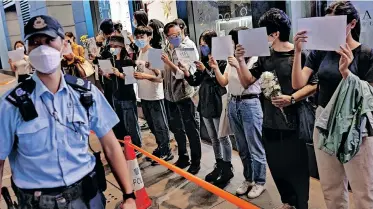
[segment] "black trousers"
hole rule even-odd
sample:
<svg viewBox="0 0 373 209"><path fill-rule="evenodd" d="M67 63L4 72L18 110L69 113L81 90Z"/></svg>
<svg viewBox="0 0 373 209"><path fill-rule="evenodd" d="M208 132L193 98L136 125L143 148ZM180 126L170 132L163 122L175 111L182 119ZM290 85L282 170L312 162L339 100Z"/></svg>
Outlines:
<svg viewBox="0 0 373 209"><path fill-rule="evenodd" d="M114 108L114 98L113 96L114 86L113 86L115 81L108 79L104 77L103 87L104 91L104 95L107 100L111 106L112 107Z"/></svg>
<svg viewBox="0 0 373 209"><path fill-rule="evenodd" d="M165 100L165 104L167 112L168 120L171 132L173 133L178 144L178 152L179 158L189 158L186 146L186 141L188 136L190 146L191 154L191 163L196 165L200 165L201 155L201 143L199 129L199 123L196 119L196 108L193 102L190 98L189 98L176 102L172 102Z"/></svg>
<svg viewBox="0 0 373 209"><path fill-rule="evenodd" d="M265 148L268 165L281 197L282 202L286 203L299 209L308 209L309 191L309 180L310 180L308 164L308 155L305 142L299 139L296 131L288 131L263 128L263 143Z"/></svg>
<svg viewBox="0 0 373 209"><path fill-rule="evenodd" d="M141 105L142 109L145 119L147 122L151 131L154 135L159 149L161 149L161 151L168 152L169 150L169 143L170 139L169 134L169 128L168 124L166 111L165 108L164 101L163 99L161 100L157 100L151 101L145 100L141 100Z"/></svg>

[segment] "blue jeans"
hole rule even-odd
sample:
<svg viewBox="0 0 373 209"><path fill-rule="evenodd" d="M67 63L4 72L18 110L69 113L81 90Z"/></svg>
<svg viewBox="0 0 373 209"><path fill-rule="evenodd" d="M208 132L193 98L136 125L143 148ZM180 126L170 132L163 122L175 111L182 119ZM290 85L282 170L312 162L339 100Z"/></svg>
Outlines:
<svg viewBox="0 0 373 209"><path fill-rule="evenodd" d="M234 133L240 157L242 161L244 169L244 176L246 180L260 185L264 185L266 181L266 157L264 148L262 142L262 132L263 114L260 101L259 99L251 99L237 100L232 98L228 105L228 115L231 128Z"/></svg>

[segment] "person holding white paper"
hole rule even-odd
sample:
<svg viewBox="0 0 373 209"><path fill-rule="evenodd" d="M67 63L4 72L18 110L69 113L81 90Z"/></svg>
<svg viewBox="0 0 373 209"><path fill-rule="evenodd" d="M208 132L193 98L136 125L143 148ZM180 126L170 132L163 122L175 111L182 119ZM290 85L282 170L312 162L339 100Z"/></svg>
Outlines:
<svg viewBox="0 0 373 209"><path fill-rule="evenodd" d="M184 80L184 72L177 66L179 62L176 53L176 48L195 48L196 57L199 58L198 51L194 42L185 36L184 29L187 27L179 19L178 22L172 22L165 25L164 32L169 42L164 51L166 52L161 56L165 64L165 70L161 71L164 81L165 97L165 101L170 130L174 133L178 146L179 160L174 164L180 168L187 168L190 164L189 157L186 146L186 136L188 136L191 152L191 165L188 170L191 174L196 174L200 171L201 149L201 144L199 130L199 123L196 119L196 108L191 98L195 95L195 89ZM192 74L195 72L195 66L186 66Z"/></svg>
<svg viewBox="0 0 373 209"><path fill-rule="evenodd" d="M130 58L128 53L125 47L124 40L123 36L119 35L113 35L110 39L110 47L114 49L115 53L114 68L114 74L111 76L113 85L113 97L114 109L119 117L120 121L113 129L114 133L118 139L124 139L124 137L128 135L131 136L132 143L139 147L143 146L142 145L142 141L140 129L138 122L138 115L137 110L136 97L134 89L133 84L125 84L125 76L126 76L123 72L123 67L131 66L135 68L135 62Z"/></svg>
<svg viewBox="0 0 373 209"><path fill-rule="evenodd" d="M229 63L226 68L223 75L216 67L213 68L218 82L222 86L228 86L228 92L230 96L228 103L228 113L229 123L233 133L234 133L238 150L244 169L243 174L245 179L236 191L237 196L247 194L249 198L255 198L261 195L264 190L264 186L266 181L266 159L264 149L261 140L262 121L263 119L261 106L259 98L261 91L258 81L250 84L245 83L245 79L248 69L252 67L258 58L256 57L247 58L242 61L247 66L245 69L238 66L237 61L233 56L228 58ZM239 31L249 29L246 27L239 27L231 30L229 34L232 38L232 45L235 46L238 44L238 35ZM216 65L216 61L214 57L210 57L210 65Z"/></svg>
<svg viewBox="0 0 373 209"><path fill-rule="evenodd" d="M10 58L8 62L9 63L12 71L15 72L18 82L19 83L23 82L26 79L30 76L31 71L31 67L28 60L28 56L26 54L26 49L24 43L21 41L17 41L14 45L14 50L21 50L24 54L24 58L21 60L20 60L13 62Z"/></svg>
<svg viewBox="0 0 373 209"><path fill-rule="evenodd" d="M138 70L134 74L135 78L138 79L138 95L141 100L141 105L143 113L151 131L154 135L158 146L153 152L153 155L166 161L171 161L174 157L170 148L170 141L169 130L167 122L167 117L165 109L164 100L163 81L160 70L152 68L151 64L149 64L148 59L149 49L151 49L150 43L152 36L152 29L148 26L139 26L134 30L135 42L140 51L136 62ZM157 161L152 161L152 165L157 165ZM152 160L147 157L148 162Z"/></svg>
<svg viewBox="0 0 373 209"><path fill-rule="evenodd" d="M223 124L220 124L220 118L225 116L225 110L223 110L223 102L222 97L228 93L225 87L220 86L215 77L215 73L212 67L216 67L222 74L228 62L220 60L218 66L212 65L214 66L209 65L209 57L211 57L212 42L212 38L217 36L216 31L208 30L202 33L199 39L199 43L201 51L201 61L196 61L197 71L192 75L187 68L186 69L182 63L179 63L179 67L184 71L185 80L192 86L200 86L199 91L199 101L197 110L201 115L212 143L216 161L214 170L205 177L205 180L221 188L224 188L234 176L233 171L233 167L231 163L232 151L232 145L228 134L223 136L219 136L219 131L223 128Z"/></svg>
<svg viewBox="0 0 373 209"><path fill-rule="evenodd" d="M307 31L298 32L294 39L296 46L296 50L292 74L292 83L293 87L298 89L304 87L311 74L317 73L319 78L318 99L318 108L316 111L316 121L328 106L334 107L332 100L334 96L333 95L343 79L348 80L352 73L357 76L360 80L373 84L373 50L369 47L359 43L360 27L360 18L358 12L351 2L342 2L333 2L326 10L327 15L347 15L346 32L347 36L346 41L346 45L340 46L340 50L336 51L311 51L302 70L300 54L302 49L302 43L307 42ZM327 208L330 209L349 209L349 200L348 183L350 184L353 194L355 208L371 208L373 204L373 138L372 127L373 121L371 112L368 112L364 117L366 125L357 123L353 126L361 127L361 136L358 132L356 135L361 141L361 145L356 141L351 142L347 136L343 146L351 148L359 148L357 154L347 162L343 164L339 161L336 155L331 155L323 151L328 142L320 143L321 135L318 128L315 128L313 138L315 145L322 145L320 146L315 146L315 150L320 177L321 184ZM349 123L342 115L340 120L335 121L336 125L347 127ZM347 91L351 87L345 86L341 86ZM353 89L357 92L362 91L359 89ZM329 123L335 123L331 121L326 121ZM340 139L336 139L332 141L337 141ZM349 100L353 101L354 97Z"/></svg>

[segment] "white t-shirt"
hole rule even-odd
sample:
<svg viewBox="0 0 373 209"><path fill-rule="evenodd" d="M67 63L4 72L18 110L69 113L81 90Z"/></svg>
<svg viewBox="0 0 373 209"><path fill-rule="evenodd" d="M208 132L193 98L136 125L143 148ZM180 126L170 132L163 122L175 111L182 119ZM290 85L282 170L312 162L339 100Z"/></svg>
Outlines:
<svg viewBox="0 0 373 209"><path fill-rule="evenodd" d="M137 85L138 83L138 95L140 99L147 100L151 101L164 99L164 96L163 83L159 83L150 81L145 79L143 80L138 80ZM137 65L137 71L142 72L148 74L155 75L155 73L147 68L146 69L145 64L148 60L148 50L144 53L141 52L143 51L140 51L138 59L136 63Z"/></svg>
<svg viewBox="0 0 373 209"><path fill-rule="evenodd" d="M260 82L258 79L256 82L249 86L249 88L245 89L244 88L241 84L238 75L237 70L233 67L232 67L228 64L227 63L226 71L228 74L228 90L231 95L237 96L251 94L259 94L261 93ZM248 69L252 68L254 63L258 60L258 57L251 57L248 62L247 65Z"/></svg>

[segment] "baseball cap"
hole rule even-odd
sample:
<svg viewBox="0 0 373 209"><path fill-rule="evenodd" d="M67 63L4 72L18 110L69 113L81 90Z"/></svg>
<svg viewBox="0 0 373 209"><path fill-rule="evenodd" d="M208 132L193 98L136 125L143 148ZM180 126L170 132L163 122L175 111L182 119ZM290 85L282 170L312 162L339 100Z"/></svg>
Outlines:
<svg viewBox="0 0 373 209"><path fill-rule="evenodd" d="M114 31L114 25L111 19L105 19L101 22L100 27L100 29L103 33L107 35L113 33Z"/></svg>
<svg viewBox="0 0 373 209"><path fill-rule="evenodd" d="M64 31L62 27L58 21L54 18L50 16L44 15L39 15L31 18L25 26L24 29L25 36L24 39L27 40L32 36L34 35L41 34L49 36L53 38L57 38L59 36L64 39Z"/></svg>

